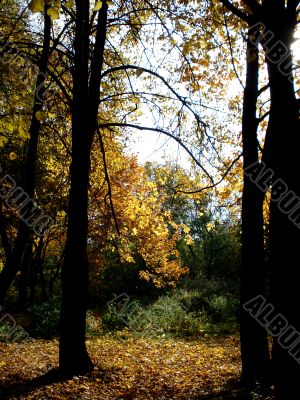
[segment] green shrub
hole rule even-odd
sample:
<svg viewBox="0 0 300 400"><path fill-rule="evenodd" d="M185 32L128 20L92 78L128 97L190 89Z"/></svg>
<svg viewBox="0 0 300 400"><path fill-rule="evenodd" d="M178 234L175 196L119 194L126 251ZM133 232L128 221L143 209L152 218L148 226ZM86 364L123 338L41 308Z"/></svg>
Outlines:
<svg viewBox="0 0 300 400"><path fill-rule="evenodd" d="M117 312L117 310L113 308L111 308L104 312L102 316L102 323L104 330L113 331L117 330L121 330L127 327L127 322L123 315Z"/></svg>
<svg viewBox="0 0 300 400"><path fill-rule="evenodd" d="M9 324L5 323L6 324L1 324L0 327L0 342L6 342L7 340L7 338L11 330L11 326Z"/></svg>
<svg viewBox="0 0 300 400"><path fill-rule="evenodd" d="M215 295L207 300L207 313L213 322L223 322L232 321L236 319L238 308L238 300L230 296L219 295Z"/></svg>
<svg viewBox="0 0 300 400"><path fill-rule="evenodd" d="M30 328L30 333L34 336L49 339L59 334L60 307L60 297L54 297L41 304L33 306L32 310L32 322Z"/></svg>
<svg viewBox="0 0 300 400"><path fill-rule="evenodd" d="M86 330L87 336L98 336L102 334L103 329L102 325L101 320L94 312L90 311L88 311L86 317Z"/></svg>
<svg viewBox="0 0 300 400"><path fill-rule="evenodd" d="M160 298L150 305L146 306L135 300L131 301L126 309L122 313L118 310L112 307L102 316L102 322L105 327L110 330L118 330L127 328L132 332L148 336L159 336L163 334L188 335L193 335L200 331L204 321L203 317L199 318L195 313L191 313L187 311L177 297L170 295L160 296Z"/></svg>
<svg viewBox="0 0 300 400"><path fill-rule="evenodd" d="M233 296L227 293L223 294L217 283L212 283L201 290L195 290L191 291L183 289L177 289L167 294L160 297L155 301L147 305L138 300L131 300L120 308L120 304L113 303L102 317L102 323L106 330L112 331L119 330L126 328L131 332L148 336L158 336L166 334L178 336L193 336L202 334L213 330L217 332L220 326L220 331L229 331L233 328L237 313L238 305L238 300Z"/></svg>

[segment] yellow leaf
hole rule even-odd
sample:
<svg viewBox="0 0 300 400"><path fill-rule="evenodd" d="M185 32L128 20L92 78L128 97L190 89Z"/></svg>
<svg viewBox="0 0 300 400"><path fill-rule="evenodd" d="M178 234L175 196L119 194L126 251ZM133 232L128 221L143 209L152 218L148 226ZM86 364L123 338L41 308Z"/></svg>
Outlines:
<svg viewBox="0 0 300 400"><path fill-rule="evenodd" d="M33 0L29 3L28 7L32 13L36 13L42 11L43 11L44 7L44 1L42 0Z"/></svg>
<svg viewBox="0 0 300 400"><path fill-rule="evenodd" d="M20 125L18 129L19 135L22 136L20 137L24 139L28 139L30 138L30 134L24 129L22 125Z"/></svg>
<svg viewBox="0 0 300 400"><path fill-rule="evenodd" d="M74 5L74 1L72 0L68 0L65 4L65 5L67 9L71 9Z"/></svg>
<svg viewBox="0 0 300 400"><path fill-rule="evenodd" d="M9 155L9 159L11 160L15 160L17 157L16 153L15 152L11 152Z"/></svg>
<svg viewBox="0 0 300 400"><path fill-rule="evenodd" d="M108 6L112 6L113 5L113 1L107 0L106 3Z"/></svg>
<svg viewBox="0 0 300 400"><path fill-rule="evenodd" d="M12 123L8 123L6 126L8 132L13 132L14 128L14 125Z"/></svg>
<svg viewBox="0 0 300 400"><path fill-rule="evenodd" d="M93 11L99 11L101 9L103 4L102 1L96 1Z"/></svg>
<svg viewBox="0 0 300 400"><path fill-rule="evenodd" d="M45 111L39 110L41 111L37 111L35 115L36 119L41 122L44 122L42 121L46 120L47 116L47 112Z"/></svg>
<svg viewBox="0 0 300 400"><path fill-rule="evenodd" d="M134 104L139 105L140 103L140 99L137 97L133 97L132 101L133 101Z"/></svg>
<svg viewBox="0 0 300 400"><path fill-rule="evenodd" d="M47 11L47 13L50 17L52 20L59 19L59 11L58 9L54 7L50 7Z"/></svg>
<svg viewBox="0 0 300 400"><path fill-rule="evenodd" d="M2 147L7 143L8 139L5 137L0 137L0 147Z"/></svg>

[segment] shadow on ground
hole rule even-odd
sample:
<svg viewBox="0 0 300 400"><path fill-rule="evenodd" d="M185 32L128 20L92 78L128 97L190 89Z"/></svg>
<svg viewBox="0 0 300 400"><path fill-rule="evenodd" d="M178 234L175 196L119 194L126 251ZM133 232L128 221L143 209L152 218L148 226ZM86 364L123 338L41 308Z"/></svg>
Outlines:
<svg viewBox="0 0 300 400"><path fill-rule="evenodd" d="M161 400L161 395L163 394L165 399L174 400L261 400L275 400L270 389L259 387L252 390L242 387L238 381L230 380L224 385L223 389L217 392L213 389L207 388L206 393L196 394L194 396L184 397L173 395L167 389L166 393L161 393L160 397L153 397L152 400ZM0 396L1 400L24 399L35 391L56 383L62 383L72 379L72 377L63 375L59 369L53 369L43 375L30 380L25 379L19 375L9 376L8 382L0 382ZM88 381L92 382L96 379L107 383L116 372L115 370L102 370L98 369L84 376ZM110 400L135 400L142 397L138 397L132 392L125 393L120 397L114 397ZM51 399L51 393L48 393L48 387L44 393L46 398ZM94 400L101 400L101 395L99 392L99 397ZM76 387L74 391L76 394Z"/></svg>

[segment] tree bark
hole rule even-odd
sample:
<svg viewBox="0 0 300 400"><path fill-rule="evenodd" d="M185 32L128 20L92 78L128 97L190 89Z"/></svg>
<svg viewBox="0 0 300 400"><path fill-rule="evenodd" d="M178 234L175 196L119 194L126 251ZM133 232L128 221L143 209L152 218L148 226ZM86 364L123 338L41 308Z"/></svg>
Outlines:
<svg viewBox="0 0 300 400"><path fill-rule="evenodd" d="M104 55L104 48L106 36L107 16L107 4L104 2L98 16L96 39L91 59L89 57L90 53L89 42L89 0L82 1L78 0L76 6L76 31L74 44L75 56L75 64L73 78L72 136L72 146L71 183L68 216L68 229L65 260L62 269L62 306L59 362L60 368L64 374L70 375L86 373L93 368L93 364L87 352L85 342L86 320L89 272L89 266L87 254L88 219L88 195L90 164L90 155L92 143L97 124L98 109L100 100L100 86Z"/></svg>
<svg viewBox="0 0 300 400"><path fill-rule="evenodd" d="M270 360L267 337L267 333L248 312L243 309L243 304L257 296L265 294L265 271L263 217L263 206L264 194L250 179L244 172L244 179L242 205L242 256L240 297L241 303L240 328L242 370L242 380L246 385L254 386L256 382L267 383L270 379ZM242 128L244 169L259 161L258 153L257 134L258 123L256 113L258 94L258 78L259 74L258 49L249 38L253 33L250 28L248 32L247 53L247 72L244 93Z"/></svg>
<svg viewBox="0 0 300 400"><path fill-rule="evenodd" d="M274 172L273 185L271 194L270 223L271 284L272 288L272 302L275 307L276 313L281 313L290 325L294 326L296 330L300 331L300 315L296 308L300 301L300 294L298 284L300 280L299 257L300 230L278 206L278 193L275 182L279 177L285 183L287 190L293 191L300 198L300 182L295 174L299 167L300 131L299 108L295 93L292 71L292 61L291 46L296 25L297 15L296 8L299 1L288 1L287 7L283 10L285 2L274 9L274 4L268 0L266 9L265 24L269 30L273 32L275 36L273 41L265 46L265 50L268 68L271 96L271 106L269 123L271 138L269 165ZM300 394L298 379L300 375L300 364L279 343L277 338L274 338L272 359L275 383L276 399L287 400L298 398ZM281 41L288 53L281 56L276 63L272 58L272 45ZM285 59L284 64L280 63ZM281 65L285 65L284 70Z"/></svg>

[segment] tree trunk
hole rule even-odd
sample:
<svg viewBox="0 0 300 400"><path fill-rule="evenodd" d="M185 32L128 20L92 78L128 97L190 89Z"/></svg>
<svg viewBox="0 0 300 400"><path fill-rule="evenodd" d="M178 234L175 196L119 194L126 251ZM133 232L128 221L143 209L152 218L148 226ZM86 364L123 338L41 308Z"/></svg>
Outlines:
<svg viewBox="0 0 300 400"><path fill-rule="evenodd" d="M265 383L270 381L270 360L268 348L267 333L247 311L241 306L258 295L265 295L265 272L263 218L263 206L264 194L244 173L244 180L242 206L242 255L241 278L241 291L240 298L241 302L240 327L242 370L242 381L246 384L252 386L257 382ZM243 148L244 170L258 161L257 131L258 125L256 114L258 91L258 78L259 70L257 46L248 39L247 46L247 66L246 85L244 91L243 118L242 125ZM253 34L249 28L248 37Z"/></svg>
<svg viewBox="0 0 300 400"><path fill-rule="evenodd" d="M23 259L22 262L19 280L18 283L18 309L22 311L26 310L28 299L29 280L30 266L32 266L32 241L29 241L26 246Z"/></svg>
<svg viewBox="0 0 300 400"><path fill-rule="evenodd" d="M87 146L84 148L81 140L77 140L74 136L76 128L81 135L87 125L79 124L73 127L73 159L71 169L71 183L68 222L68 237L66 247L66 253L62 271L62 311L61 320L60 353L59 357L60 367L64 373L73 375L85 373L92 369L93 365L87 353L85 344L86 316L87 305L89 268L87 254L88 214L88 193L89 171L89 150ZM84 111L81 108L81 116Z"/></svg>
<svg viewBox="0 0 300 400"><path fill-rule="evenodd" d="M270 124L271 144L269 165L274 172L270 216L270 243L272 302L275 307L276 313L281 313L287 321L288 326L292 325L296 330L300 331L300 315L296 308L300 301L299 283L300 279L299 259L300 225L296 220L290 221L291 213L284 213L279 207L280 200L284 197L284 191L280 191L274 181L280 178L286 186L286 191L290 190L300 197L300 180L294 176L299 167L300 132L299 113L299 108L296 98L291 68L292 55L290 50L296 23L296 2L293 3L295 7L294 13L289 0L287 10L283 13L275 12L272 19L267 12L266 25L275 35L274 41L283 43L288 53L280 58L276 64L272 58L272 50L270 45L265 46L269 74L271 97ZM298 381L300 374L300 364L289 353L289 349L284 349L275 336L274 341L272 358L277 399L284 400L299 398L300 392ZM279 63L285 58L284 64Z"/></svg>
<svg viewBox="0 0 300 400"><path fill-rule="evenodd" d="M87 252L88 220L88 195L90 164L90 152L95 131L97 127L97 121L100 98L100 86L103 63L107 24L107 3L103 3L98 15L96 38L91 60L89 58L90 51L89 46L89 1L78 1L76 5L76 30L74 46L75 54L75 65L73 77L72 137L71 185L69 202L68 223L68 230L65 259L62 269L62 306L59 362L60 368L64 374L70 375L86 373L93 368L93 364L87 353L85 342L86 318L89 272ZM89 77L89 63L90 65L90 80Z"/></svg>
<svg viewBox="0 0 300 400"><path fill-rule="evenodd" d="M299 257L300 229L278 207L278 195L274 186L272 193L272 199L270 213L270 243L271 265L272 302L277 312L282 314L288 321L289 325L293 325L300 332L300 316L296 309L296 305L300 303L300 296L298 284L300 280ZM298 108L293 87L289 81L279 73L273 65L269 65L272 100L272 109L270 117L271 130L273 138L270 164L274 172L275 179L279 178L283 180L289 190L300 196L300 190L299 179L294 176L299 167L298 154L300 147L299 133L300 129ZM282 348L275 338L274 343L273 360L274 364L275 380L280 399L295 399L295 393L300 393L297 378L300 374L300 365L289 355L288 351Z"/></svg>
<svg viewBox="0 0 300 400"><path fill-rule="evenodd" d="M88 194L90 159L90 138L88 114L89 76L89 0L77 1L76 3L76 28L74 45L75 57L75 62L73 78L72 132L72 161L70 169L71 183L69 198L68 221L68 228L65 259L62 269L62 303L59 363L61 371L67 375L83 374L91 370L93 366L86 349L85 340L89 269L87 254L88 217Z"/></svg>

